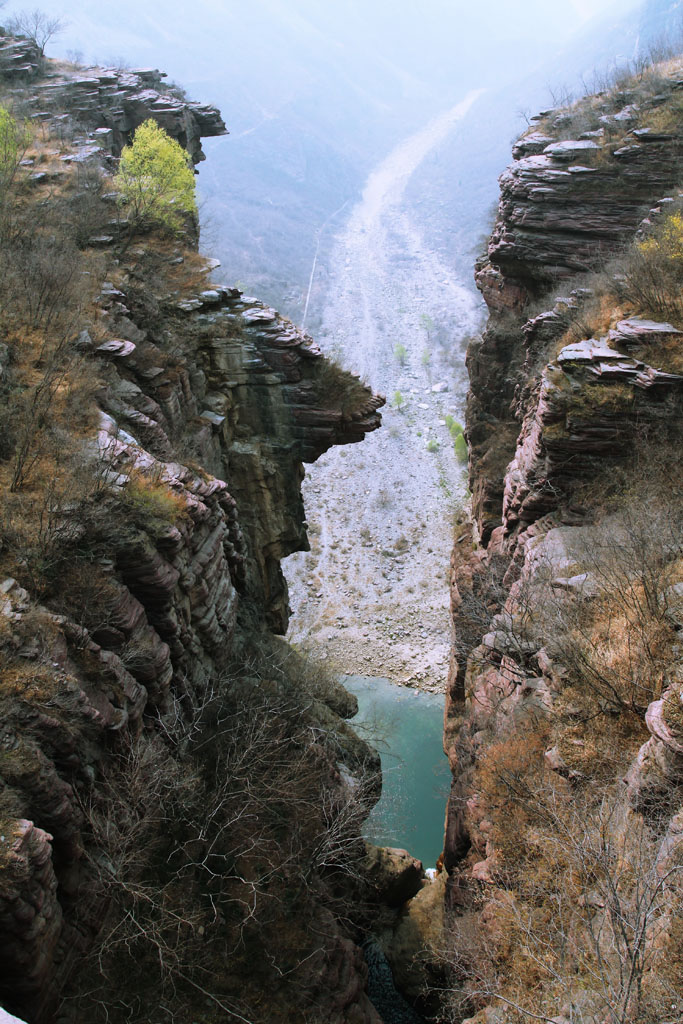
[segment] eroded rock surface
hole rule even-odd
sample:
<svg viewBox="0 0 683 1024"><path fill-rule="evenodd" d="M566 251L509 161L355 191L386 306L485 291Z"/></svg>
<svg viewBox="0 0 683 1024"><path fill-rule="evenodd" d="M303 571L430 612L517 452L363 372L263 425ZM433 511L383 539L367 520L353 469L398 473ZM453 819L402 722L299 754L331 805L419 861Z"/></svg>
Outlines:
<svg viewBox="0 0 683 1024"><path fill-rule="evenodd" d="M454 945L450 978L478 1024L499 1018L491 993L526 999L518 982L523 958L511 954L493 982L476 958L508 956L504 943L530 942L532 959L541 946L529 906L551 891L564 899L563 882L533 875L549 835L555 843L570 819L579 862L594 839L586 820L603 829L604 848L636 860L639 877L652 879L656 925L648 932L644 992L663 1006L659 950L676 948L669 918L677 901L657 903L658 882L681 854L680 797L683 775L681 560L683 541L680 484L680 427L683 404L679 318L653 309L628 284L625 250L639 240L643 254L667 211L680 208L681 117L661 113L680 89L680 65L675 62L664 72L674 77L656 96L640 98L618 109L611 93L565 111L547 111L513 149L515 161L502 177L498 219L475 278L491 311L485 336L471 344L467 359L471 384L467 413L473 521L459 526L452 559L451 608L456 635L445 718L445 745L454 778L447 816L444 862L448 873L447 902ZM576 928L597 929L607 898L594 878L570 898L582 908ZM526 1007L562 1021L580 988L563 980L564 1003L551 984ZM600 1021L617 999L616 988L582 993L586 1020ZM627 901L621 881L605 869L605 883ZM569 809L581 804L584 819Z"/></svg>
<svg viewBox="0 0 683 1024"><path fill-rule="evenodd" d="M46 606L10 578L0 582L0 619L4 664L0 761L3 783L0 849L0 1000L35 1024L51 1022L69 972L90 949L111 908L102 878L116 878L116 869L101 850L94 820L112 796L111 768L133 750L143 750L153 766L163 762L195 715L199 725L224 681L237 677L246 691L262 684L269 695L278 684L256 678L243 650L258 643L276 661L268 634L286 631L289 604L280 559L308 546L300 487L304 466L335 444L355 443L379 426L383 398L325 360L312 339L263 303L209 280L212 261L201 261L193 283L170 291L156 285L160 265L181 265L188 255L152 253L133 249L131 269L116 268L116 284L106 280L74 344L96 381L100 426L78 442L97 482L86 525L67 510L59 526L66 546L88 535L93 555L81 576ZM200 137L225 132L218 111L163 93L159 72L73 71L47 64L33 83L46 119L53 123L65 106L92 130L70 150L75 160L115 156L140 122L152 116L200 160ZM376 1024L378 1018L365 993L366 970L361 951L332 911L319 904L310 927L324 939L309 960L304 988L310 1004L337 1024ZM377 757L340 719L352 703L331 692L308 700L307 756L326 773L332 818L348 799L348 780L377 772ZM117 795L114 814L139 815L138 800L124 789ZM29 57L25 47L0 40L12 57Z"/></svg>

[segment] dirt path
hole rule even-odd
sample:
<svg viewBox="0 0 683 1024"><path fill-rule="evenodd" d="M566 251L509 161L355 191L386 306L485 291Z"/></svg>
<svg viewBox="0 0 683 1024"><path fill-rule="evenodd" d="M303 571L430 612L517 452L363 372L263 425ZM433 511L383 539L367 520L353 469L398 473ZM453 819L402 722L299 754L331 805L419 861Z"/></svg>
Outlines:
<svg viewBox="0 0 683 1024"><path fill-rule="evenodd" d="M331 266L332 286L317 337L323 348L389 398L383 428L360 444L332 450L307 470L304 492L312 550L285 561L293 611L290 640L328 656L346 673L382 676L429 691L444 688L450 648L447 581L454 514L465 497L464 469L457 462L445 419L449 414L462 421L466 381L463 345L481 324L481 306L476 297L422 240L418 219L401 205L408 178L474 103L479 93L475 93L397 147L369 177L364 193L336 243Z"/></svg>

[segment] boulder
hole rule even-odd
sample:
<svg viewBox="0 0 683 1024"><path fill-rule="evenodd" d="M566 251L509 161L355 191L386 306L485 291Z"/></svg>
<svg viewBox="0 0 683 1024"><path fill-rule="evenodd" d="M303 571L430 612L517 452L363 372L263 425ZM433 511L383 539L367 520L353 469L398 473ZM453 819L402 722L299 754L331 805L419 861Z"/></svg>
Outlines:
<svg viewBox="0 0 683 1024"><path fill-rule="evenodd" d="M396 908L401 906L419 892L425 876L421 862L409 854L406 850L380 847L366 842L366 856L362 866L363 871L375 893L375 898L382 904Z"/></svg>

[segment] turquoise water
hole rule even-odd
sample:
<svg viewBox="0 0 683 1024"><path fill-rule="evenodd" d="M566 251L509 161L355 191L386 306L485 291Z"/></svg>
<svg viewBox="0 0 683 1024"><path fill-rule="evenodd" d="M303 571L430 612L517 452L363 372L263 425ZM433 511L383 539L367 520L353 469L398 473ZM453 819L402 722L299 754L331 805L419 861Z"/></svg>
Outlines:
<svg viewBox="0 0 683 1024"><path fill-rule="evenodd" d="M359 713L351 722L355 729L380 752L383 772L383 790L381 799L371 813L364 831L365 837L375 844L404 848L421 860L426 868L434 866L442 850L445 808L450 785L450 774L442 746L444 697L439 695L428 694L398 686L385 679L346 675L342 680L345 687L358 698Z"/></svg>

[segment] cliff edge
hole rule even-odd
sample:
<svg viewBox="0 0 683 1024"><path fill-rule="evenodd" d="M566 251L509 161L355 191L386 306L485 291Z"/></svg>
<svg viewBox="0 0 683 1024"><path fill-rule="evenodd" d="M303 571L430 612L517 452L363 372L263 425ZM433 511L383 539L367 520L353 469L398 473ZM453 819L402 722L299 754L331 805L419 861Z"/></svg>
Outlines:
<svg viewBox="0 0 683 1024"><path fill-rule="evenodd" d="M459 527L453 556L452 609L457 641L449 685L445 737L454 780L448 812L445 863L449 873L449 923L443 961L449 974L449 1019L504 1024L528 1019L592 1023L679 1019L681 1004L682 725L683 529L680 450L683 395L682 217L683 65L676 59L618 77L605 93L538 116L513 149L514 162L502 176L498 218L476 279L491 311L486 331L467 353L471 384L468 402L472 519Z"/></svg>
<svg viewBox="0 0 683 1024"><path fill-rule="evenodd" d="M28 1022L158 1019L161 1012L185 1021L321 1019L361 1024L379 1020L365 993L366 969L359 945L364 898L373 899L361 869L367 852L359 831L378 791L378 756L345 725L356 704L336 682L302 660L276 636L288 626L287 590L279 561L308 545L301 492L302 469L333 444L355 443L379 426L383 398L325 359L311 338L268 306L216 281L215 263L196 252L197 224L190 216L181 235L132 225L117 196L113 174L135 128L152 118L199 161L202 137L226 132L218 111L164 88L160 72L77 67L41 60L27 41L0 36L0 113L11 151L0 172L0 390L2 513L0 544L0 703L0 999Z"/></svg>

